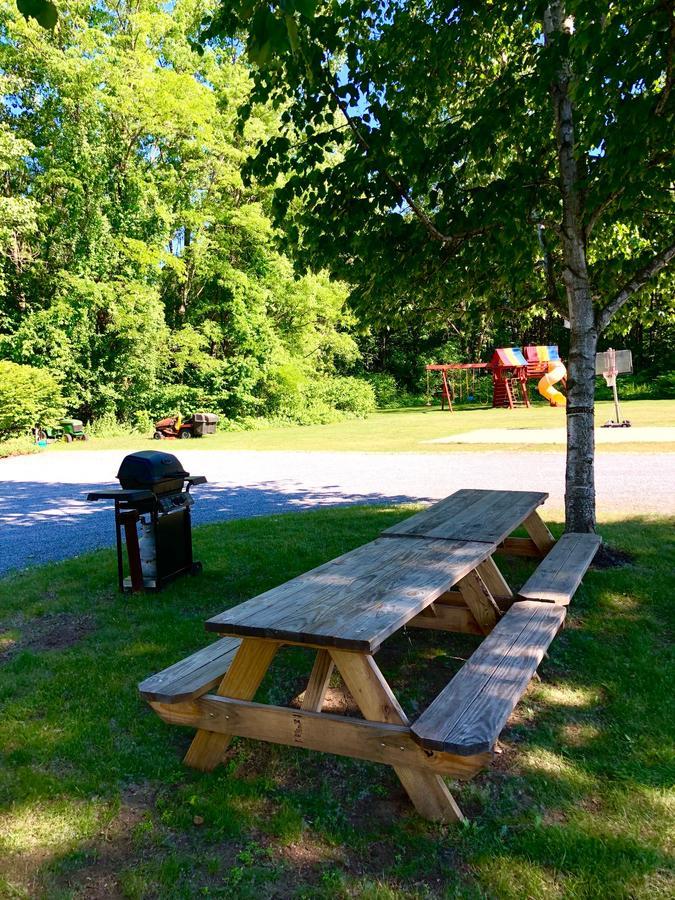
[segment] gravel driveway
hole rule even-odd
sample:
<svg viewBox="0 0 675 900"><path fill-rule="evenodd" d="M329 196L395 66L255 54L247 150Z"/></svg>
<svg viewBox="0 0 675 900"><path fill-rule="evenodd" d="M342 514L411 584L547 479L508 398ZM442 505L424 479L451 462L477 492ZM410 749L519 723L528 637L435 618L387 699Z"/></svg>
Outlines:
<svg viewBox="0 0 675 900"><path fill-rule="evenodd" d="M551 494L545 509L556 519L563 508L564 454L503 451L474 453L454 451L446 456L421 454L228 451L175 450L190 473L206 475L210 484L195 489L194 520L196 524L332 505L432 501L462 487L542 490ZM0 460L0 572L65 558L96 548L114 544L112 505L86 502L86 492L107 483L116 487L115 474L126 451L78 451L44 454ZM597 457L598 518L673 512L675 505L675 453L614 453Z"/></svg>

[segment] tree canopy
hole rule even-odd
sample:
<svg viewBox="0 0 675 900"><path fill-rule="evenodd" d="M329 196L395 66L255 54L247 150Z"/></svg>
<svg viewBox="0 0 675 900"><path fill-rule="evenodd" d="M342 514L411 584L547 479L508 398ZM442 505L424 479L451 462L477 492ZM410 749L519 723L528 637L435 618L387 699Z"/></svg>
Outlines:
<svg viewBox="0 0 675 900"><path fill-rule="evenodd" d="M223 35L243 41L254 67L252 96L241 112L245 122L257 103L270 102L281 111L282 133L261 141L248 172L264 183L277 185L273 209L305 261L317 261L351 284L356 305L382 316L458 303L464 296L494 306L540 307L570 325L567 499L567 526L585 531L594 525L593 446L594 355L599 335L632 297L660 277L672 301L672 273L667 267L675 255L673 219L673 67L675 23L672 3L546 2L458 3L412 0L391 4L375 0L251 2L247 0L223 0L202 39Z"/></svg>
<svg viewBox="0 0 675 900"><path fill-rule="evenodd" d="M270 190L242 183L241 168L255 142L277 132L279 115L270 107L257 107L243 132L237 129L237 110L250 94L247 66L225 42L198 53L190 42L206 9L199 0L181 0L169 11L153 0L104 4L77 1L61 11L57 27L50 32L23 18L11 2L0 5L0 87L5 101L0 107L0 214L0 356L22 363L46 367L58 376L71 410L86 419L107 414L130 420L178 409L210 408L232 417L263 414L321 421L339 404L346 411L367 409L373 403L367 387L330 380L352 372L359 355L353 335L353 315L345 309L346 288L318 270L297 276L289 259L278 249L270 212Z"/></svg>
<svg viewBox="0 0 675 900"><path fill-rule="evenodd" d="M446 305L468 294L541 304L566 317L560 232L561 200L550 86L563 57L571 65L582 220L598 308L611 302L630 277L673 243L673 183L672 10L669 4L566 3L575 30L545 42L543 3L462 4L411 0L394 5L371 0L271 4L224 1L205 35L244 35L253 70L254 92L242 111L245 119L257 102L271 101L281 110L282 133L262 141L248 172L274 185L281 173L290 174L276 190L274 210L308 260L319 259L354 285L355 297L384 314L402 298L439 296Z"/></svg>

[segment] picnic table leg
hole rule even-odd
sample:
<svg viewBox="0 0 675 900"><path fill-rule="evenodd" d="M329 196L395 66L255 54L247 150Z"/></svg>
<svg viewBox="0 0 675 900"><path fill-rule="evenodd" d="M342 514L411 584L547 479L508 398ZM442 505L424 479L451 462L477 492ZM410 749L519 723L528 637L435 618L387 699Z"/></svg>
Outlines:
<svg viewBox="0 0 675 900"><path fill-rule="evenodd" d="M325 696L334 667L333 661L328 651L324 650L318 650L302 704L302 710L321 712Z"/></svg>
<svg viewBox="0 0 675 900"><path fill-rule="evenodd" d="M477 567L477 571L493 596L506 599L512 599L514 594L496 564L493 557L489 557Z"/></svg>
<svg viewBox="0 0 675 900"><path fill-rule="evenodd" d="M531 539L534 543L539 551L542 557L546 555L555 544L555 540L547 526L535 510L524 520L523 525Z"/></svg>
<svg viewBox="0 0 675 900"><path fill-rule="evenodd" d="M277 651L280 646L279 642L247 638L242 641L229 669L215 692L218 695L240 700L252 700ZM231 740L231 735L202 730L198 730L184 759L186 765L204 771L212 771L219 763Z"/></svg>
<svg viewBox="0 0 675 900"><path fill-rule="evenodd" d="M457 582L457 586L467 605L470 609L484 634L488 634L493 629L500 617L500 611L489 588L476 569Z"/></svg>
<svg viewBox="0 0 675 900"><path fill-rule="evenodd" d="M331 649L330 653L340 674L366 719L393 724L409 725L407 718L371 655ZM441 776L405 766L393 766L395 771L415 807L422 817L434 821L456 822L464 820L464 816L454 800Z"/></svg>

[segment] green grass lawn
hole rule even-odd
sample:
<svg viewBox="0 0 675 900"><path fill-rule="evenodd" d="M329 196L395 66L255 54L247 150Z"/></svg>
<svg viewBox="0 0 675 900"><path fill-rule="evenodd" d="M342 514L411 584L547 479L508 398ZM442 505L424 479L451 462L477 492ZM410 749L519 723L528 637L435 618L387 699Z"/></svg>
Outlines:
<svg viewBox="0 0 675 900"><path fill-rule="evenodd" d="M633 564L621 568L590 571L571 608L566 630L557 637L541 669L542 682L532 684L502 738L502 752L492 769L452 791L471 820L467 826L438 826L418 818L388 767L245 740L234 741L224 766L206 775L180 765L192 733L163 724L137 696L136 682L204 645L203 619L370 539L409 511L368 507L311 512L206 526L196 531L195 543L205 571L198 579L181 579L161 594L126 598L116 594L113 553L108 550L0 579L0 897L102 897L371 898L486 897L509 898L672 897L673 780L672 652L666 637L673 618L673 526L664 520L636 519L605 526L604 537L635 556ZM475 637L409 630L387 641L377 659L410 717L417 715L478 645ZM309 650L287 647L278 657L258 697L284 704L303 690L313 661ZM503 566L515 587L523 581L533 564L514 561ZM345 697L335 682L334 703Z"/></svg>
<svg viewBox="0 0 675 900"><path fill-rule="evenodd" d="M434 439L486 428L508 428L525 429L560 428L565 426L565 414L563 410L540 404L529 409L501 410L481 408L462 408L453 413L439 411L441 407L380 411L362 420L349 420L333 424L309 426L273 426L251 431L222 432L200 439L180 442L181 451L191 449L401 452L447 453L470 450L512 449L563 450L563 445L528 445L521 430L514 439L514 444L429 444L424 442ZM675 426L675 401L632 401L622 405L622 412L636 426ZM93 449L135 449L157 447L148 435L111 438L95 438L85 443L50 445L49 453L67 449L83 452ZM675 443L647 444L630 443L617 445L618 451L675 451ZM601 424L614 416L613 403L601 402L596 405L596 421ZM600 443L598 453L613 452L614 448Z"/></svg>

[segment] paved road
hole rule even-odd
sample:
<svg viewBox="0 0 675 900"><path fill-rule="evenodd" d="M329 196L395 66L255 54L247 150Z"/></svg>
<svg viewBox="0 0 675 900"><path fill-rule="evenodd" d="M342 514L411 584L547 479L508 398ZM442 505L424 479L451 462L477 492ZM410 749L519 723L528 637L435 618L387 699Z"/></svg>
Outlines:
<svg viewBox="0 0 675 900"><path fill-rule="evenodd" d="M489 451L478 454L455 451L447 455L228 451L187 451L178 456L191 473L207 475L209 485L195 490L195 524L332 505L426 501L437 499L461 487L547 490L551 495L545 509L556 517L563 506L564 455L560 453ZM0 460L0 572L73 556L114 542L111 505L85 502L86 492L106 483L117 486L115 476L124 451L76 451L37 455ZM675 453L659 454L608 453L597 458L598 517L672 512L675 507Z"/></svg>

